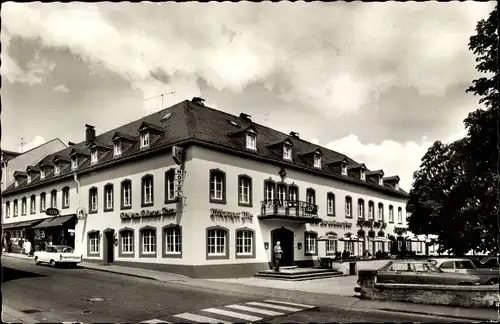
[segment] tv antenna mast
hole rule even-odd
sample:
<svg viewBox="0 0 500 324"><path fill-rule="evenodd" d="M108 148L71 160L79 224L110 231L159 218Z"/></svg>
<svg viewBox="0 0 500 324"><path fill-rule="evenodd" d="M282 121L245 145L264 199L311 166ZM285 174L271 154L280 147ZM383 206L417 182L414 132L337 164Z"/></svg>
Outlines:
<svg viewBox="0 0 500 324"><path fill-rule="evenodd" d="M23 153L23 147L25 143L23 137L21 137L20 154L21 153Z"/></svg>
<svg viewBox="0 0 500 324"><path fill-rule="evenodd" d="M164 108L163 105L164 104L163 99L165 95L175 94L176 92L174 89L173 91L165 93L160 93L162 94L158 95L144 99L143 101L145 101L156 98L161 97L161 108L159 109L163 109Z"/></svg>

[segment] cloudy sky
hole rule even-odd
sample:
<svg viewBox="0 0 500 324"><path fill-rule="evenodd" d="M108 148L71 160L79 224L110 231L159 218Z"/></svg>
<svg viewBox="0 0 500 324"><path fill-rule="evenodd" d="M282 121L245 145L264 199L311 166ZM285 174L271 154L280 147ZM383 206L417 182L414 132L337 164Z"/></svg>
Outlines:
<svg viewBox="0 0 500 324"><path fill-rule="evenodd" d="M383 168L387 175L399 174L403 188L410 189L413 174L428 146L435 140L449 141L464 134L463 120L469 112L478 108L477 99L464 91L476 75L474 58L466 46L478 20L486 18L494 6L494 2L354 3L194 3L123 3L18 4L9 2L2 5L2 126L2 149L19 150L22 136L25 149L56 137L66 142L83 140L85 123L95 125L98 133L111 129L160 109L162 92L164 107L198 95L205 98L209 106L235 114L246 112L257 122L285 132L298 131L303 138L346 154L374 169Z"/></svg>

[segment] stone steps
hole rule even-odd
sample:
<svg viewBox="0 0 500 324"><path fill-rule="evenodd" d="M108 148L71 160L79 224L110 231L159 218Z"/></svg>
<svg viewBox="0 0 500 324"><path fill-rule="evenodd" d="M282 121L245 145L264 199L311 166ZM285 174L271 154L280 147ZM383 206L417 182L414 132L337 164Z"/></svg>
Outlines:
<svg viewBox="0 0 500 324"><path fill-rule="evenodd" d="M273 270L264 270L259 272L254 275L260 278L280 280L291 281L299 281L319 279L343 276L343 274L337 270L316 268L300 269L295 268L293 269L286 269L280 268L281 272L276 272Z"/></svg>

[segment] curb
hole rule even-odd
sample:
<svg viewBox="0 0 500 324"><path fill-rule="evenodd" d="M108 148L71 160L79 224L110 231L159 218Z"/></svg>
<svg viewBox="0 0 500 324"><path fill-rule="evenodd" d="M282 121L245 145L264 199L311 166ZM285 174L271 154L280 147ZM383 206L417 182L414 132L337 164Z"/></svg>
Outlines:
<svg viewBox="0 0 500 324"><path fill-rule="evenodd" d="M6 305L2 305L2 319L3 321L4 314L17 320L22 321L22 323L28 324L32 324L39 323L34 318L29 316L29 315L19 312Z"/></svg>
<svg viewBox="0 0 500 324"><path fill-rule="evenodd" d="M123 275L145 279L153 280L158 281L163 281L156 278L148 276L144 276L135 274L127 273L116 271L111 270L107 269L104 269L89 267L82 265L78 265L78 267L83 268L90 270L93 270L103 272L118 274Z"/></svg>
<svg viewBox="0 0 500 324"><path fill-rule="evenodd" d="M483 318L472 317L468 317L452 315L435 314L419 312L414 311L400 310L388 308L377 308L377 310L382 311L386 311L394 313L406 314L413 315L428 316L441 318L448 319L455 319L464 320L479 321L483 322L487 320ZM492 321L494 320L489 320Z"/></svg>

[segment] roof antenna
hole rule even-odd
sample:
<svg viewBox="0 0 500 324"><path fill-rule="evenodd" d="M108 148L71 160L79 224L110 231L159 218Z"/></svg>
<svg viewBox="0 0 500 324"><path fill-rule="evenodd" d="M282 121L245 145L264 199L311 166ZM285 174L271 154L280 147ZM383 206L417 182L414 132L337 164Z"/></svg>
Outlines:
<svg viewBox="0 0 500 324"><path fill-rule="evenodd" d="M164 101L163 103L163 98L165 95L174 94L176 93L175 88L173 91L166 93L162 93L159 95L158 95L144 99L143 101L145 101L156 98L161 97L161 109L165 108L163 107Z"/></svg>
<svg viewBox="0 0 500 324"><path fill-rule="evenodd" d="M22 136L21 139L20 153L23 153L23 147L25 142L24 141Z"/></svg>

